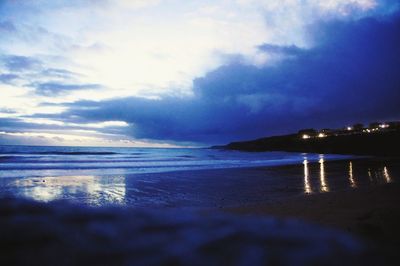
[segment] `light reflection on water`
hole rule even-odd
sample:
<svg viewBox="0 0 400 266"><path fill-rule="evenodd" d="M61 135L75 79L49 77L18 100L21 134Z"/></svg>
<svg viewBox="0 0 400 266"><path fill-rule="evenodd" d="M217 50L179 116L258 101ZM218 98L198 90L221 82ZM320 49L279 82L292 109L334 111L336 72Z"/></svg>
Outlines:
<svg viewBox="0 0 400 266"><path fill-rule="evenodd" d="M349 179L350 185L352 188L356 188L357 186L357 185L354 178L353 173L353 165L351 161L349 163Z"/></svg>
<svg viewBox="0 0 400 266"><path fill-rule="evenodd" d="M325 166L324 167L325 162L322 156L321 157L318 162L320 167L319 170L319 185L320 183L319 191L322 192L329 192L330 190L326 179ZM308 165L308 161L306 157L303 162L304 170L304 193L308 194L313 193L312 187L311 184L310 171Z"/></svg>
<svg viewBox="0 0 400 266"><path fill-rule="evenodd" d="M333 190L337 189L336 187L339 186L342 188L348 187L353 188L359 188L359 182L363 183L360 185L371 185L384 184L393 182L393 178L390 174L388 166L384 166L368 168L364 168L363 170L358 169L357 174L355 174L354 166L352 161L348 161L348 178L347 185L341 185L338 183L343 183L342 179L340 179L341 173L335 174L330 173L331 177L330 182L335 183L334 185L336 186ZM327 177L325 167L326 162L321 155L321 156L318 162L318 172L312 170L317 165L310 164L310 163L305 156L303 163L304 176L303 185L305 194L309 194L313 193L313 177L315 178L319 177L318 181L319 183L319 192L328 192L332 190Z"/></svg>
<svg viewBox="0 0 400 266"><path fill-rule="evenodd" d="M387 168L386 165L383 169L383 175L387 183L393 182L392 181L391 176L390 176Z"/></svg>
<svg viewBox="0 0 400 266"><path fill-rule="evenodd" d="M309 175L308 162L306 158L303 162L304 168L304 191L307 195L308 194L312 193L312 189L310 184Z"/></svg>
<svg viewBox="0 0 400 266"><path fill-rule="evenodd" d="M371 170L372 169L368 169L368 175L370 182L373 182Z"/></svg>
<svg viewBox="0 0 400 266"><path fill-rule="evenodd" d="M326 178L324 164L325 163L323 157L321 157L319 161L320 167L320 191L325 192L329 192L329 187L327 183Z"/></svg>
<svg viewBox="0 0 400 266"><path fill-rule="evenodd" d="M6 189L14 195L26 197L45 202L55 200L66 199L92 205L119 204L136 204L149 203L153 204L174 202L181 198L188 201L188 205L197 202L200 194L202 198L214 198L212 187L221 194L241 186L246 173L228 183L224 190L225 184L218 183L219 178L215 179L215 183L209 183L207 177L196 179L198 183L193 183L188 177L193 174L189 171L187 177L185 173L181 175L170 174L135 176L130 175L112 176L81 175L71 176L52 176L15 179L7 182ZM277 181L278 172L265 178L264 176L257 176L249 181L245 188L239 190L237 198L247 198L248 194L258 190L263 186L267 187L274 193L279 194L279 188L285 183L289 189L292 186L301 187L302 193L308 194L317 193L324 193L349 188L358 188L363 186L384 184L394 182L393 176L397 169L390 165L366 165L357 161L348 161L337 163L327 161L321 156L318 161L305 157L302 164L303 169L295 175L296 181L290 178ZM298 174L303 175L303 180L297 179ZM168 182L162 181L169 177ZM216 173L210 172L211 177ZM229 171L225 174L229 177Z"/></svg>
<svg viewBox="0 0 400 266"><path fill-rule="evenodd" d="M60 176L54 177L50 176L48 177L38 177L19 179L14 181L12 185L18 188L18 192L22 196L45 202L60 199L68 199L72 196L77 199L81 198L91 204L96 205L112 203L112 204L123 203L125 199L126 191L125 178L122 176L112 178L111 181L100 177L92 176Z"/></svg>
<svg viewBox="0 0 400 266"><path fill-rule="evenodd" d="M392 176L389 173L388 167L387 166L383 166L385 167L373 171L370 169L368 169L368 175L371 182L371 183L378 184L382 184L389 183L393 182Z"/></svg>

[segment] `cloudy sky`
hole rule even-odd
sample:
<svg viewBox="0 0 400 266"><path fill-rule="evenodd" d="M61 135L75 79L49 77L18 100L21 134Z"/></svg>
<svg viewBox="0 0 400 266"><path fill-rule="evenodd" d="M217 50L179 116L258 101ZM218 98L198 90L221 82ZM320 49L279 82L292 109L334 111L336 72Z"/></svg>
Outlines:
<svg viewBox="0 0 400 266"><path fill-rule="evenodd" d="M135 146L207 145L293 132L301 128L337 127L358 122L368 122L400 119L400 1L380 0L206 0L198 1L150 0L0 0L0 144Z"/></svg>

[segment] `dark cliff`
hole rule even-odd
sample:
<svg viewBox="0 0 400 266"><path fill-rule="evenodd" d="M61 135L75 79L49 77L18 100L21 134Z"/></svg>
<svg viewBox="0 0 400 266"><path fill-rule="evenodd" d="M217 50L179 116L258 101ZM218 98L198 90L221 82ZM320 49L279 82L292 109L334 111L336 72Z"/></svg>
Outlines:
<svg viewBox="0 0 400 266"><path fill-rule="evenodd" d="M378 132L347 135L334 135L321 138L316 137L307 139L302 139L300 135L296 134L268 137L249 141L239 142L233 142L223 147L225 148L234 150L253 151L281 151L298 152L321 153L344 154L367 155L400 156L400 130L396 130L394 131Z"/></svg>

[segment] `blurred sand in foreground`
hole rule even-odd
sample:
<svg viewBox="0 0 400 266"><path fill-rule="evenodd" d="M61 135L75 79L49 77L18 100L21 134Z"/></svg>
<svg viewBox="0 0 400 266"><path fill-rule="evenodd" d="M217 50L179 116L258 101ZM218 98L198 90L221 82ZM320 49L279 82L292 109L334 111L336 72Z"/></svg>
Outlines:
<svg viewBox="0 0 400 266"><path fill-rule="evenodd" d="M396 183L392 183L380 186L373 186L355 190L351 190L297 197L287 200L278 201L278 202L253 205L224 209L225 211L238 214L255 215L270 215L287 218L289 217L315 223L322 225L341 229L362 238L387 260L386 263L394 262L400 262L400 256L398 252L400 246L400 184Z"/></svg>

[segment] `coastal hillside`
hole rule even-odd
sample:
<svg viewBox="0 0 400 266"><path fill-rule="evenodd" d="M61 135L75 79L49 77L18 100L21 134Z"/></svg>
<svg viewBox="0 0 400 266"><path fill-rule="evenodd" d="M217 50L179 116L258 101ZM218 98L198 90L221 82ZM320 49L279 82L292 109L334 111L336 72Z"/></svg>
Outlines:
<svg viewBox="0 0 400 266"><path fill-rule="evenodd" d="M322 133L312 136L302 133L286 135L269 137L248 141L238 142L234 142L222 147L227 149L249 151L282 151L297 152L320 153L342 154L369 155L397 156L400 155L400 130L395 130L363 132L356 134L343 134L321 135Z"/></svg>

